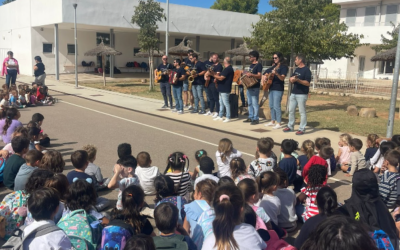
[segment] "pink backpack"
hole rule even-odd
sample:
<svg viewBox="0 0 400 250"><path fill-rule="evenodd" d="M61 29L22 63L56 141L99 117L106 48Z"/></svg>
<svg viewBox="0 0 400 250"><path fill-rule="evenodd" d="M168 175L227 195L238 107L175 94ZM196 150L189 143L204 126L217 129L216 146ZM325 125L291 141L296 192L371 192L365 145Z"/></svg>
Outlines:
<svg viewBox="0 0 400 250"><path fill-rule="evenodd" d="M267 244L267 248L264 250L297 250L297 248L289 244L283 240L279 238L275 231L273 230L268 230L268 232L270 236L270 240L266 242Z"/></svg>

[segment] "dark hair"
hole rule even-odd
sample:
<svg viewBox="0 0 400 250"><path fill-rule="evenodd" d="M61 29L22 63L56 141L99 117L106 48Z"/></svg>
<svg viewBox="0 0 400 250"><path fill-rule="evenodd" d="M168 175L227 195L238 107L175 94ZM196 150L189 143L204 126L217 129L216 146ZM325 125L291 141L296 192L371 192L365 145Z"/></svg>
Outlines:
<svg viewBox="0 0 400 250"><path fill-rule="evenodd" d="M52 215L55 211L59 205L59 198L55 190L51 188L42 188L37 190L36 190L30 194L27 202L29 211L31 213L32 217L35 221L50 220Z"/></svg>
<svg viewBox="0 0 400 250"><path fill-rule="evenodd" d="M55 150L48 150L43 156L41 160L40 167L43 169L47 169L54 172L55 173L62 173L64 169L65 165L65 162L61 153Z"/></svg>
<svg viewBox="0 0 400 250"><path fill-rule="evenodd" d="M240 157L234 157L230 162L230 167L232 178L234 181L239 176L247 173L247 167L245 164L244 160Z"/></svg>
<svg viewBox="0 0 400 250"><path fill-rule="evenodd" d="M335 250L339 249L354 250L378 250L374 241L368 232L368 228L363 224L349 217L340 215L335 215L329 217L319 224L319 225L306 241L304 243L301 250Z"/></svg>
<svg viewBox="0 0 400 250"><path fill-rule="evenodd" d="M144 202L145 195L143 189L136 185L132 185L123 190L122 195L122 210L114 209L112 219L116 219L123 216L125 222L132 226L135 230L136 233L140 233L146 221L146 217L140 214L140 211Z"/></svg>
<svg viewBox="0 0 400 250"><path fill-rule="evenodd" d="M276 172L268 171L264 171L266 172L263 172L258 176L256 180L259 187L259 191L262 193L265 193L269 191L273 186L277 186L280 182L278 174L274 173Z"/></svg>
<svg viewBox="0 0 400 250"><path fill-rule="evenodd" d="M199 149L201 150L197 150L195 153L195 158L199 163L201 159L201 158L207 156L207 152L203 149Z"/></svg>
<svg viewBox="0 0 400 250"><path fill-rule="evenodd" d="M349 145L353 147L358 151L362 149L363 145L362 141L359 139L355 138L351 140L350 141Z"/></svg>
<svg viewBox="0 0 400 250"><path fill-rule="evenodd" d="M84 150L76 150L71 156L71 161L74 168L79 169L83 169L88 163L88 153Z"/></svg>
<svg viewBox="0 0 400 250"><path fill-rule="evenodd" d="M189 49L188 52L189 53L194 53L194 50Z"/></svg>
<svg viewBox="0 0 400 250"><path fill-rule="evenodd" d="M196 187L196 191L199 192L200 192L204 199L209 204L211 204L214 193L214 192L218 186L216 182L213 180L209 179L205 179L197 183Z"/></svg>
<svg viewBox="0 0 400 250"><path fill-rule="evenodd" d="M44 186L47 187L55 189L58 193L60 201L61 200L65 200L65 196L67 193L69 185L69 182L67 178L64 174L56 173L58 174L54 174L54 176L50 178L46 181Z"/></svg>
<svg viewBox="0 0 400 250"><path fill-rule="evenodd" d="M194 54L193 52L192 57L198 59L198 56L195 52Z"/></svg>
<svg viewBox="0 0 400 250"><path fill-rule="evenodd" d="M30 141L26 137L22 136L18 136L11 139L11 145L15 153L21 153L26 149L30 146L29 145Z"/></svg>
<svg viewBox="0 0 400 250"><path fill-rule="evenodd" d="M27 123L27 129L31 128L32 127L37 127L37 126L36 122L32 121L31 121Z"/></svg>
<svg viewBox="0 0 400 250"><path fill-rule="evenodd" d="M281 186L285 184L285 180L287 185L289 184L289 182L287 173L280 168L276 168L274 171L279 177L279 186Z"/></svg>
<svg viewBox="0 0 400 250"><path fill-rule="evenodd" d="M26 153L25 158L26 162L32 165L33 164L38 161L40 162L43 156L43 153L41 151L35 150L31 150Z"/></svg>
<svg viewBox="0 0 400 250"><path fill-rule="evenodd" d="M254 227L254 228L256 227L257 217L256 213L255 212L251 206L246 203L244 206L244 223L248 224Z"/></svg>
<svg viewBox="0 0 400 250"><path fill-rule="evenodd" d="M148 152L140 152L137 156L137 165L141 167L149 167L150 163L151 165L151 160L150 156Z"/></svg>
<svg viewBox="0 0 400 250"><path fill-rule="evenodd" d="M400 135L393 135L391 139L392 143L393 142L398 146L400 146Z"/></svg>
<svg viewBox="0 0 400 250"><path fill-rule="evenodd" d="M127 143L122 143L121 145L120 143L117 150L119 159L121 159L127 156L132 155L132 152L131 145Z"/></svg>
<svg viewBox="0 0 400 250"><path fill-rule="evenodd" d="M37 123L44 120L44 116L43 115L39 113L36 113L32 115L32 121Z"/></svg>
<svg viewBox="0 0 400 250"><path fill-rule="evenodd" d="M12 135L14 136L14 135L18 133L25 137L28 137L28 129L24 127L20 126L21 127L17 127L14 131Z"/></svg>
<svg viewBox="0 0 400 250"><path fill-rule="evenodd" d="M254 50L250 52L249 55L250 56L255 57L257 61L259 58L259 52Z"/></svg>
<svg viewBox="0 0 400 250"><path fill-rule="evenodd" d="M373 163L374 165L378 163L381 158L384 157L384 156L388 151L393 149L396 148L396 143L395 143L391 141L385 141L380 144L379 150L380 154L377 160Z"/></svg>
<svg viewBox="0 0 400 250"><path fill-rule="evenodd" d="M164 175L159 175L161 176L157 176L154 181L154 185L156 192L156 200L157 202L167 197L174 196L176 195L176 193L174 185L174 181L168 176Z"/></svg>
<svg viewBox="0 0 400 250"><path fill-rule="evenodd" d="M332 147L328 146L324 146L320 149L319 156L322 158L326 160L330 158L334 153L334 151Z"/></svg>
<svg viewBox="0 0 400 250"><path fill-rule="evenodd" d="M69 185L67 194L66 195L66 206L71 212L78 209L83 209L87 212L91 212L90 211L96 203L97 194L93 185L85 180L79 179Z"/></svg>
<svg viewBox="0 0 400 250"><path fill-rule="evenodd" d="M274 52L273 55L277 55L277 56L279 59L280 64L282 65L286 64L286 61L282 53L280 52Z"/></svg>
<svg viewBox="0 0 400 250"><path fill-rule="evenodd" d="M320 138L316 138L315 141L315 146L317 150L319 150L324 146L328 146L330 145L330 141L326 140L328 139L324 137Z"/></svg>
<svg viewBox="0 0 400 250"><path fill-rule="evenodd" d="M156 250L156 248L152 237L148 235L142 234L136 234L138 235L133 235L127 242L125 246L124 250Z"/></svg>
<svg viewBox="0 0 400 250"><path fill-rule="evenodd" d="M273 147L273 143L269 140L266 138L260 138L257 143L258 151L263 154L267 154L270 153Z"/></svg>
<svg viewBox="0 0 400 250"><path fill-rule="evenodd" d="M179 59L175 59L175 62L178 63L179 66L181 64L181 60Z"/></svg>
<svg viewBox="0 0 400 250"><path fill-rule="evenodd" d="M384 159L388 161L390 165L397 168L399 166L400 162L400 152L396 150L390 150L385 154Z"/></svg>
<svg viewBox="0 0 400 250"><path fill-rule="evenodd" d="M317 205L320 211L320 215L321 214L329 216L332 215L337 208L338 207L337 196L337 195L333 189L328 186L323 186L318 192L316 198Z"/></svg>
<svg viewBox="0 0 400 250"><path fill-rule="evenodd" d="M317 164L311 166L308 173L308 184L307 182L308 187L312 187L312 188L320 186L325 182L327 174L327 167L322 165L317 165Z"/></svg>
<svg viewBox="0 0 400 250"><path fill-rule="evenodd" d="M5 123L4 127L3 128L3 135L6 135L7 133L8 128L10 127L13 119L17 116L19 111L15 108L8 108L6 112Z"/></svg>
<svg viewBox="0 0 400 250"><path fill-rule="evenodd" d="M161 232L165 234L169 234L175 232L177 225L179 217L179 211L177 207L172 203L168 202L159 205L155 208L154 213L154 217L156 226L159 230Z"/></svg>
<svg viewBox="0 0 400 250"><path fill-rule="evenodd" d="M222 186L217 189L214 196L213 202L213 206L215 214L215 218L213 222L212 221L214 236L215 234L215 243L214 247L220 250L233 248L234 249L238 249L238 245L233 235L234 229L237 225L241 223L242 213L242 209L244 208L245 202L243 195L240 189L232 184L228 186Z"/></svg>
<svg viewBox="0 0 400 250"><path fill-rule="evenodd" d="M209 157L207 156L205 156L201 158L200 163L200 170L205 174L212 174L213 170L215 169L213 160Z"/></svg>
<svg viewBox="0 0 400 250"><path fill-rule="evenodd" d="M246 202L250 199L250 197L258 193L259 188L258 187L257 183L253 179L247 178L242 180L237 184L237 185L240 190L242 191L243 195L244 198Z"/></svg>
<svg viewBox="0 0 400 250"><path fill-rule="evenodd" d="M8 51L7 54L8 55L13 55L13 52L12 51Z"/></svg>
<svg viewBox="0 0 400 250"><path fill-rule="evenodd" d="M48 179L54 176L54 173L50 171L42 169L35 169L32 173L27 182L25 186L25 191L29 194L36 190L44 187L47 180Z"/></svg>
<svg viewBox="0 0 400 250"><path fill-rule="evenodd" d="M123 158L119 160L119 164L124 167L126 168L130 168L129 167L133 169L133 171L136 169L137 165L137 161L135 157L131 155L128 156Z"/></svg>
<svg viewBox="0 0 400 250"><path fill-rule="evenodd" d="M187 169L189 169L189 159L184 153L180 152L175 152L171 154L170 154L167 159L167 166L164 172L165 175L168 171L169 170L173 170L171 171L177 170L181 171L181 175L180 178L179 183L176 187L176 192L177 192L180 186L182 180L183 175L185 172L185 167L187 164Z"/></svg>
<svg viewBox="0 0 400 250"><path fill-rule="evenodd" d="M288 154L288 155L292 154L296 149L297 151L298 146L298 142L294 140L290 139L284 139L281 144L282 151L284 154Z"/></svg>
<svg viewBox="0 0 400 250"><path fill-rule="evenodd" d="M219 187L229 185L235 185L235 183L232 179L232 178L228 176L224 176L220 178L218 182L218 185Z"/></svg>
<svg viewBox="0 0 400 250"><path fill-rule="evenodd" d="M304 64L306 64L306 57L302 54L297 54L296 57Z"/></svg>
<svg viewBox="0 0 400 250"><path fill-rule="evenodd" d="M30 127L28 132L28 136L31 141L35 140L34 137L37 137L40 135L40 131L42 130L36 127ZM36 138L37 141L38 138Z"/></svg>
<svg viewBox="0 0 400 250"><path fill-rule="evenodd" d="M40 56L35 56L34 59L35 60L39 62L42 62L42 60Z"/></svg>

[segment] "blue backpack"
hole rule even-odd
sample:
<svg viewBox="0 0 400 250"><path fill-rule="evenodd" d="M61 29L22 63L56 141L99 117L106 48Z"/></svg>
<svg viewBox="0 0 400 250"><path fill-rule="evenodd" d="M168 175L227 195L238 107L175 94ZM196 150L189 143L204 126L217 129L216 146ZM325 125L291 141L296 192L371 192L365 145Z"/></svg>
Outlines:
<svg viewBox="0 0 400 250"><path fill-rule="evenodd" d="M131 237L135 234L135 229L134 231L133 227L126 223L121 220L116 219L111 221L110 222L102 231L101 250L121 250L125 248L126 243L129 239Z"/></svg>
<svg viewBox="0 0 400 250"><path fill-rule="evenodd" d="M1 157L0 160L0 182L3 182L4 169L6 161L5 160L5 159Z"/></svg>
<svg viewBox="0 0 400 250"><path fill-rule="evenodd" d="M371 232L371 236L375 242L379 250L394 250L394 248L389 237L384 231L380 230L375 230L372 234Z"/></svg>

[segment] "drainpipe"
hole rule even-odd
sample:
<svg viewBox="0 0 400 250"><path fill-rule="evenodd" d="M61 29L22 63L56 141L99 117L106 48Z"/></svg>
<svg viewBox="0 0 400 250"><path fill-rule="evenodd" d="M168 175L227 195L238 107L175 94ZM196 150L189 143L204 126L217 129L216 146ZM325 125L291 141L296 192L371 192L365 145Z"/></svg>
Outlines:
<svg viewBox="0 0 400 250"><path fill-rule="evenodd" d="M379 21L378 26L380 26L382 14L382 6L383 0L380 1L379 16Z"/></svg>

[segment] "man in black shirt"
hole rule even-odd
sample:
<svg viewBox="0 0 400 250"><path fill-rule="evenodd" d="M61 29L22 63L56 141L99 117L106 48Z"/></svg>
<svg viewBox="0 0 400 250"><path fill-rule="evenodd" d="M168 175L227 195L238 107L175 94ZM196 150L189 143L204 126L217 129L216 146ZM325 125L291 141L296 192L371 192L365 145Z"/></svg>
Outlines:
<svg viewBox="0 0 400 250"><path fill-rule="evenodd" d="M303 135L305 132L305 128L307 124L306 106L306 102L308 98L310 82L311 82L311 72L309 68L305 64L305 56L301 55L296 56L295 64L298 66L290 79L290 83L294 85L289 99L289 118L288 127L283 130L285 132L289 132L294 131L295 117L295 113L297 105L299 108L299 112L301 117L299 130L296 133L296 135Z"/></svg>
<svg viewBox="0 0 400 250"><path fill-rule="evenodd" d="M229 98L231 91L234 73L233 69L231 65L231 61L230 57L226 57L224 60L224 65L225 67L221 73L221 75L216 75L214 76L218 84L219 99L220 105L219 116L213 119L215 120L223 120L224 123L229 122L231 117L230 108ZM226 108L226 119L224 120L222 119L224 113Z"/></svg>
<svg viewBox="0 0 400 250"><path fill-rule="evenodd" d="M247 89L247 94L248 110L249 114L248 118L243 122L247 123L251 123L251 125L255 125L259 124L259 102L260 84L262 69L262 64L258 62L259 54L257 51L251 51L249 54L251 64L249 68L250 70L247 74L247 76L256 78L258 81L258 83Z"/></svg>
<svg viewBox="0 0 400 250"><path fill-rule="evenodd" d="M198 55L193 53L190 57L191 63L192 61L193 69L197 72L194 76L194 81L192 85L192 93L194 97L194 108L191 112L192 114L196 113L201 114L205 114L205 106L203 93L205 81L204 78L204 74L206 73L206 69L204 65L205 64L198 60ZM201 105L201 109L199 112L199 100Z"/></svg>
<svg viewBox="0 0 400 250"><path fill-rule="evenodd" d="M170 103L170 107L172 110L173 106L171 91L171 86L168 81L169 77L168 70L174 69L172 65L168 63L168 59L166 55L165 54L162 58L162 62L157 68L155 71L155 76L156 76L158 71L161 71L162 74L160 82L160 87L164 100L164 106L161 108L168 108L168 104L167 95Z"/></svg>
<svg viewBox="0 0 400 250"><path fill-rule="evenodd" d="M207 108L211 107L210 106L210 102L211 96L210 98L211 93L210 91L209 84L208 86L204 86L204 90L206 94L207 100L206 105L207 103ZM204 63L204 67L205 65L206 70L210 70L208 69L214 64L213 62L212 55L214 54L213 52L210 56L209 60L206 60ZM206 75L205 73L205 81L207 80ZM208 112L204 115L209 115L209 112Z"/></svg>
<svg viewBox="0 0 400 250"><path fill-rule="evenodd" d="M185 70L181 67L180 68L181 60L179 59L175 59L174 61L175 71L177 75L176 76L176 83L172 85L172 88L174 97L176 104L175 109L171 112L176 112L179 114L183 114L183 107L182 94L183 82L186 78L186 74Z"/></svg>
<svg viewBox="0 0 400 250"><path fill-rule="evenodd" d="M206 96L208 97L210 101L209 110L205 115L213 115L213 119L217 117L220 109L219 100L219 94L216 81L214 77L210 76L210 81L208 89L210 94ZM218 54L214 53L211 58L212 60L212 64L214 73L217 74L221 73L223 69L222 65L219 62ZM214 111L215 109L215 113L213 113Z"/></svg>
<svg viewBox="0 0 400 250"><path fill-rule="evenodd" d="M188 83L187 76L183 83L183 98L184 108L189 108L187 109L192 110L194 105L194 99L191 91L188 90ZM189 67L187 68L192 69L192 64L189 58L195 52L192 50L188 50L188 57L184 59L184 60L181 66L184 68L185 67ZM190 103L190 106L187 104Z"/></svg>

